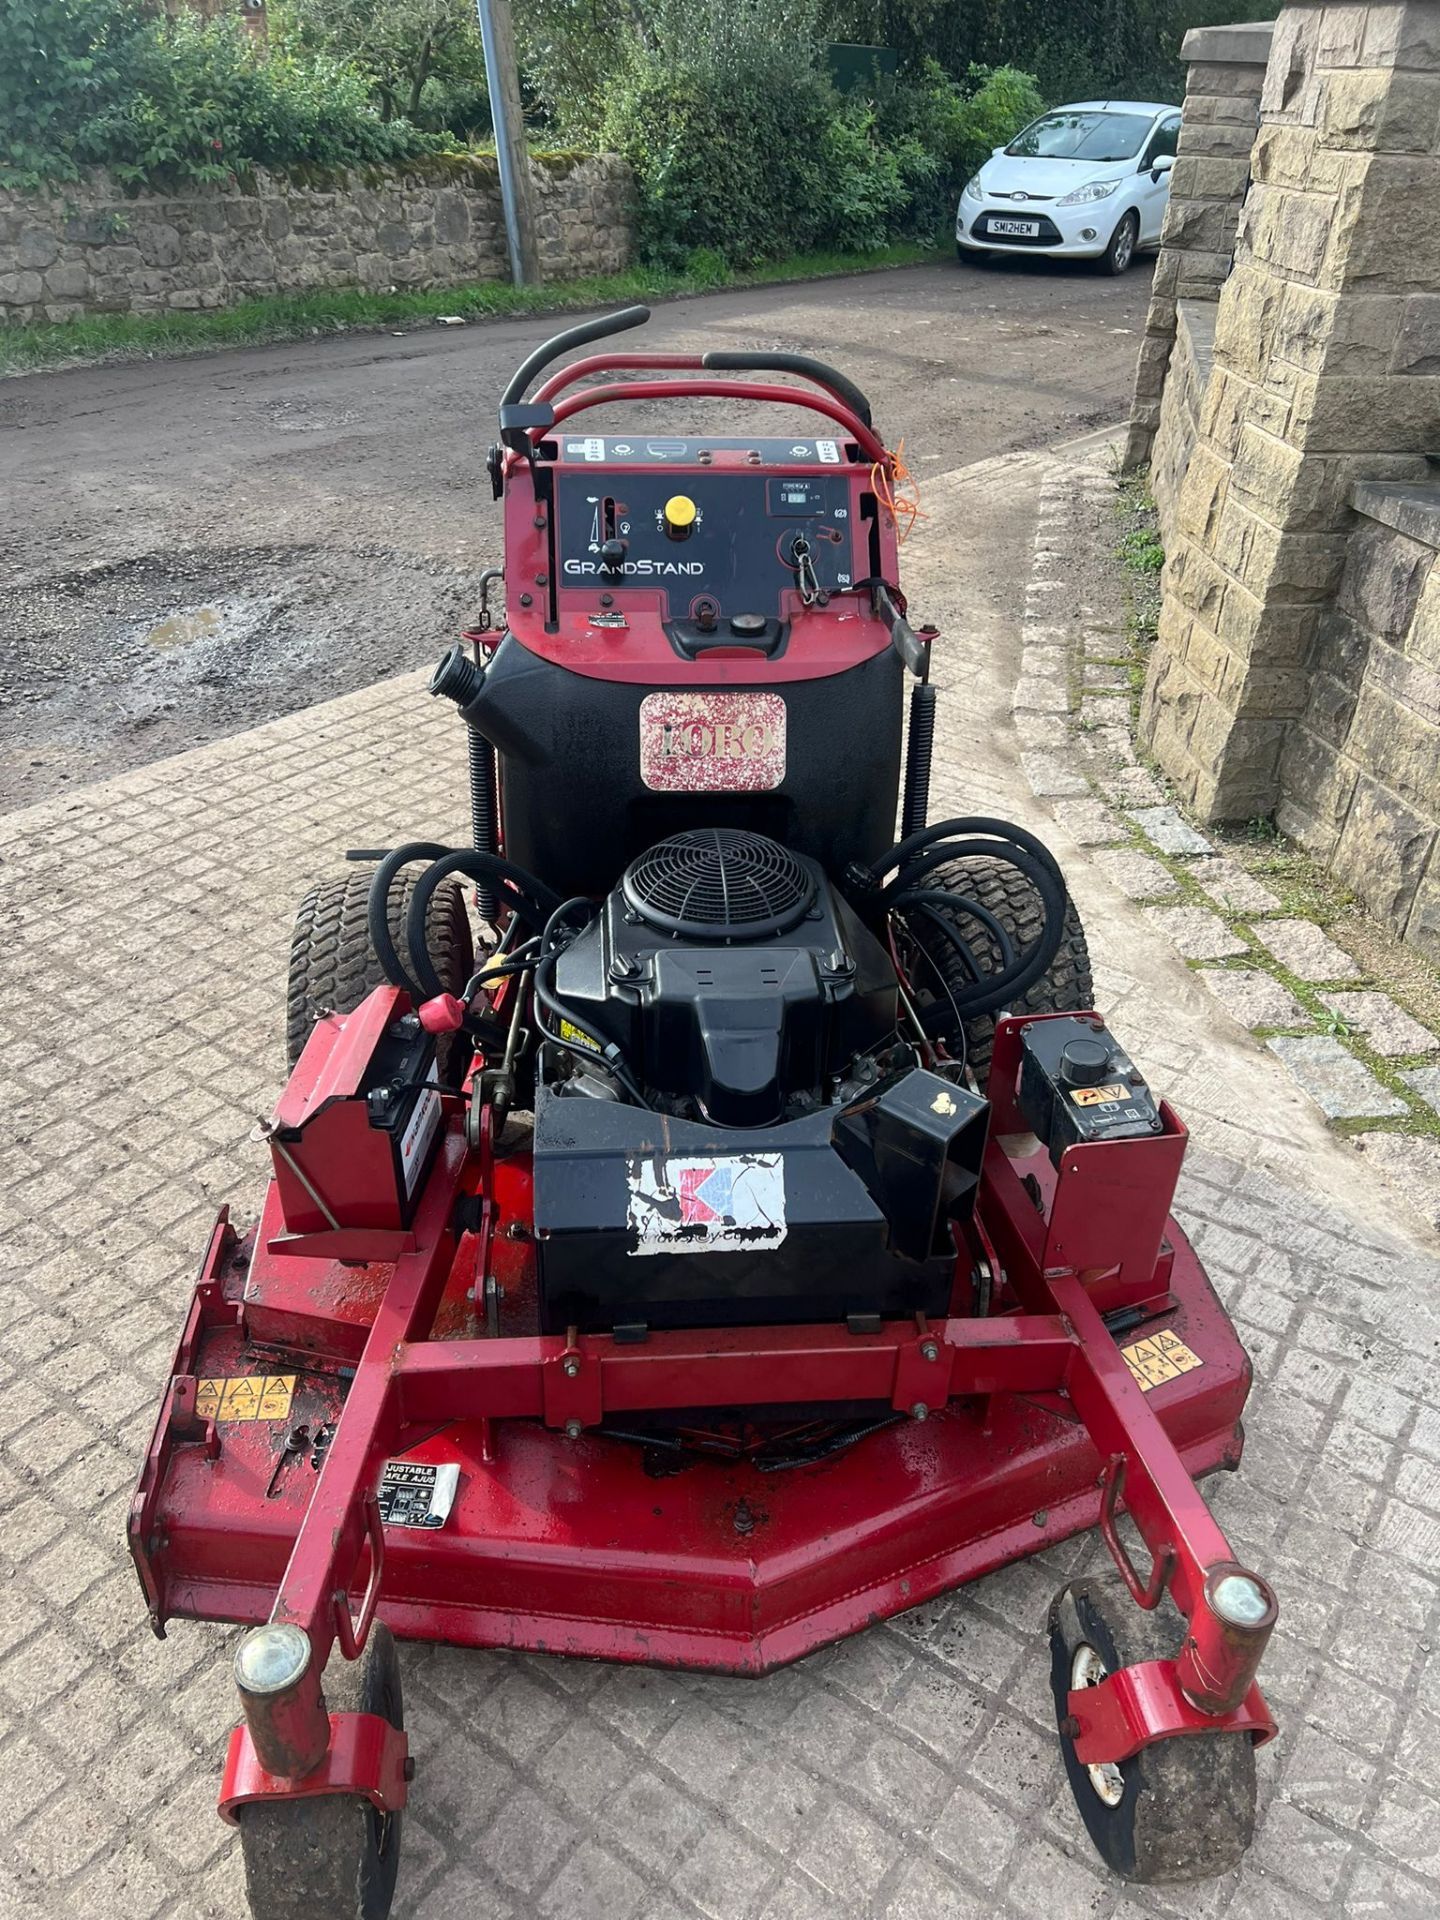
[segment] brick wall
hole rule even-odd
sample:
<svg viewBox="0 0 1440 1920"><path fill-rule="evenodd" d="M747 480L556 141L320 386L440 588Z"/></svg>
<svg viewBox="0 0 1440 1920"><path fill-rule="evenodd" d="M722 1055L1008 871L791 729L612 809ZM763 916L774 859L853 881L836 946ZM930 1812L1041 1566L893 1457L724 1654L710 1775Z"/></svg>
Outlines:
<svg viewBox="0 0 1440 1920"><path fill-rule="evenodd" d="M1285 831L1329 862L1375 915L1440 963L1440 564L1440 486L1363 483L1352 496L1359 520L1349 542L1335 603L1322 617L1308 664L1309 693L1304 709L1288 729L1282 760L1278 822Z"/></svg>
<svg viewBox="0 0 1440 1920"><path fill-rule="evenodd" d="M173 195L127 195L100 170L48 193L26 194L0 189L0 322L59 321L84 314L217 308L255 297L329 289L428 288L509 276L496 161L483 156L439 156L395 170L364 170L317 180L261 172L246 183ZM617 156L535 156L532 177L541 268L547 280L620 272L632 261L631 175Z"/></svg>

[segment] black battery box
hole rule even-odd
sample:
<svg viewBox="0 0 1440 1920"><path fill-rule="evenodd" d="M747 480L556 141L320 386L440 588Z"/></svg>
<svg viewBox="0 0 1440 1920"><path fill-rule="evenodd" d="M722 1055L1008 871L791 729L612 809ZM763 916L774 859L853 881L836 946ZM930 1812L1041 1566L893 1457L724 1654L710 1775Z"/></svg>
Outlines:
<svg viewBox="0 0 1440 1920"><path fill-rule="evenodd" d="M1162 1132L1165 1127L1155 1100L1140 1071L1103 1022L1093 1014L1034 1021L1022 1030L1019 1105L1027 1124L1047 1148L1056 1166L1068 1146L1146 1137Z"/></svg>

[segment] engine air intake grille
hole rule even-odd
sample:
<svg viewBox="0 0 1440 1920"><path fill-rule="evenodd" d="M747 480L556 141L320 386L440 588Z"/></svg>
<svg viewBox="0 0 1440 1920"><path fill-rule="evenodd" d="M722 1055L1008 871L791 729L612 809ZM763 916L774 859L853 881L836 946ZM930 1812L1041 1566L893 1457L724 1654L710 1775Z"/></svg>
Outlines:
<svg viewBox="0 0 1440 1920"><path fill-rule="evenodd" d="M682 833L656 844L633 861L621 881L624 900L650 926L671 934L702 938L758 939L789 929L804 917L816 894L816 881L809 868L781 844L758 834L730 828L709 828Z"/></svg>

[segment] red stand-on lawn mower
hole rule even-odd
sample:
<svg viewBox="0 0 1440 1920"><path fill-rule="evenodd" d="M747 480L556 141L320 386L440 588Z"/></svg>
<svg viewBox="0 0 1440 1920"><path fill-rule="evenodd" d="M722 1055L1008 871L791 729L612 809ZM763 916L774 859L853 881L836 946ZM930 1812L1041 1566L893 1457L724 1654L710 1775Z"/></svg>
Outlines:
<svg viewBox="0 0 1440 1920"><path fill-rule="evenodd" d="M391 1901L410 1766L392 1635L758 1674L1098 1522L1118 1572L1067 1585L1049 1611L1059 1741L1081 1816L1107 1862L1137 1880L1191 1879L1234 1864L1254 1825L1254 1746L1275 1731L1254 1676L1277 1612L1266 1580L1238 1564L1192 1480L1238 1461L1249 1364L1170 1208L1186 1134L1093 1009L1084 939L1054 859L1031 833L988 817L925 824L934 721L930 631L910 627L897 577L896 468L855 385L820 362L783 353L599 354L529 386L560 354L643 322L643 307L572 328L529 357L505 391L490 472L505 509L505 632L482 620L434 676L470 728L474 846L403 845L311 890L297 924L289 1008L293 1073L265 1130L274 1169L258 1227L242 1240L223 1213L213 1232L130 1515L130 1543L157 1633L176 1615L245 1624L233 1665L244 1719L231 1738L220 1812L239 1827L255 1915L383 1916ZM818 415L816 438L602 436L577 418L602 405L679 397L772 403ZM806 385L715 379L717 373L791 374ZM1139 1566L1118 1527L1124 1513L1145 1549Z"/></svg>

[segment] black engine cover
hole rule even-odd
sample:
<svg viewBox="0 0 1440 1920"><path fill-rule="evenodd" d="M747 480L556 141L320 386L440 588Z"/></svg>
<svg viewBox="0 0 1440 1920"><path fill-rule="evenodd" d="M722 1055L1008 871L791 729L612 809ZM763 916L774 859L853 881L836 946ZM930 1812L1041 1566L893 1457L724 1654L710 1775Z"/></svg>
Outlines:
<svg viewBox="0 0 1440 1920"><path fill-rule="evenodd" d="M548 1331L758 1325L949 1312L956 1263L949 1222L969 1216L984 1146L989 1107L978 1096L913 1067L877 1084L849 1109L826 1108L776 1126L736 1131L681 1120L622 1103L539 1091L534 1140L534 1189L542 1327Z"/></svg>
<svg viewBox="0 0 1440 1920"><path fill-rule="evenodd" d="M619 1047L635 1077L650 1091L684 1103L687 1116L729 1128L775 1124L824 1098L826 1083L895 1028L896 978L887 953L851 910L834 894L817 867L763 839L723 830L679 836L635 862L599 917L559 959L555 991L578 1026ZM727 919L710 924L693 917L705 905L697 884L671 890L688 904L692 918L640 904L649 898L635 877L653 855L675 846L690 855L692 882L702 857L718 842L725 851L728 894L715 896ZM779 877L768 851L763 897L752 892L749 921L736 917L744 911L733 855L741 842L756 860L763 849L783 856L786 870Z"/></svg>

